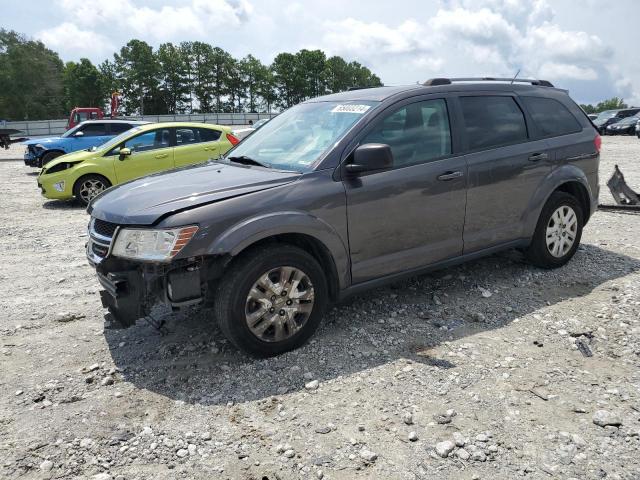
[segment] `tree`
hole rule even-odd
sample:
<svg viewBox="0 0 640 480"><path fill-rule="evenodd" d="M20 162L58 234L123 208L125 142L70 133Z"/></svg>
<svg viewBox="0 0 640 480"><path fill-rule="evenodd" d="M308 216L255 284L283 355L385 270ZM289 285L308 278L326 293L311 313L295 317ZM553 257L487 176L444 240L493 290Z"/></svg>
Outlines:
<svg viewBox="0 0 640 480"><path fill-rule="evenodd" d="M65 115L63 91L63 64L58 54L46 48L42 42L29 40L15 32L0 29L0 118L13 119L36 119L61 117Z"/></svg>
<svg viewBox="0 0 640 480"><path fill-rule="evenodd" d="M309 50L303 49L296 53L296 68L302 80L302 90L301 92L303 99L312 98L326 94L326 82L325 77L326 55L321 50Z"/></svg>
<svg viewBox="0 0 640 480"><path fill-rule="evenodd" d="M348 65L350 79L352 87L378 87L383 85L379 77L371 72L368 68L363 66L359 62L352 61Z"/></svg>
<svg viewBox="0 0 640 480"><path fill-rule="evenodd" d="M271 66L277 91L277 99L275 103L279 108L288 108L298 103L303 100L304 80L298 69L298 63L294 54L288 53L280 53L275 58Z"/></svg>
<svg viewBox="0 0 640 480"><path fill-rule="evenodd" d="M351 69L345 60L338 56L332 56L325 63L325 70L324 75L327 88L331 93L339 92L347 90L352 84L352 76Z"/></svg>
<svg viewBox="0 0 640 480"><path fill-rule="evenodd" d="M74 106L108 106L112 92L119 91L123 97L121 109L124 114L150 114L196 112L269 112L274 108L288 108L307 99L357 86L366 87L382 85L380 79L367 68L356 61L349 63L339 56L327 57L321 50L302 49L296 53L279 53L269 66L250 54L239 60L223 49L201 42L163 43L156 51L144 41L132 39L109 59L96 66L85 58L63 64L56 53L48 49L40 42L29 40L15 32L0 29L0 117L16 119L63 117ZM586 109L619 108L626 105L621 99L614 98L594 106L582 106Z"/></svg>
<svg viewBox="0 0 640 480"><path fill-rule="evenodd" d="M222 111L227 112L241 112L244 110L243 105L243 101L246 97L246 82L245 82L241 71L239 62L233 59L228 66L226 84L226 91L228 94L227 102L223 103Z"/></svg>
<svg viewBox="0 0 640 480"><path fill-rule="evenodd" d="M245 97L247 100L247 108L249 112L257 112L262 103L268 104L272 99L266 99L264 95L269 96L273 89L272 86L273 78L268 67L263 64L250 53L239 62L239 68L242 80L245 90Z"/></svg>
<svg viewBox="0 0 640 480"><path fill-rule="evenodd" d="M121 50L119 54L114 54L117 75L122 87L124 110L129 113L135 112L140 114L151 113L158 107L159 102L158 75L159 68L152 47L144 41L134 40L129 41Z"/></svg>
<svg viewBox="0 0 640 480"><path fill-rule="evenodd" d="M580 107L588 114L594 113L598 113L607 110L614 110L628 108L628 106L622 98L614 97L609 99L601 101L597 105L585 104L581 104Z"/></svg>
<svg viewBox="0 0 640 480"><path fill-rule="evenodd" d="M580 107L586 112L584 113L590 114L597 113L596 110L595 106L594 106L590 104L580 104Z"/></svg>
<svg viewBox="0 0 640 480"><path fill-rule="evenodd" d="M189 63L188 55L185 50L170 43L165 43L161 45L156 53L156 57L158 68L159 91L164 105L163 111L170 114L183 113L185 109L185 105L189 98L190 88L188 75Z"/></svg>
<svg viewBox="0 0 640 480"><path fill-rule="evenodd" d="M105 99L109 94L105 90L106 86L102 80L101 72L87 58L82 58L78 63L70 61L65 64L63 75L64 95L65 110L70 111L76 106L85 107L104 107Z"/></svg>

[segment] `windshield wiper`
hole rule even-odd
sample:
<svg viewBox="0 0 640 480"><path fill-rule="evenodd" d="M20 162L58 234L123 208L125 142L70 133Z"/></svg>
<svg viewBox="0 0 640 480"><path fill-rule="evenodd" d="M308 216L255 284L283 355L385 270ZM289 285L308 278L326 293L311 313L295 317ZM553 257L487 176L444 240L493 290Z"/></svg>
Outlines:
<svg viewBox="0 0 640 480"><path fill-rule="evenodd" d="M247 165L251 165L260 166L266 168L271 168L270 166L262 163L254 159L247 156L241 155L243 156L231 156L226 158L230 161L241 164Z"/></svg>

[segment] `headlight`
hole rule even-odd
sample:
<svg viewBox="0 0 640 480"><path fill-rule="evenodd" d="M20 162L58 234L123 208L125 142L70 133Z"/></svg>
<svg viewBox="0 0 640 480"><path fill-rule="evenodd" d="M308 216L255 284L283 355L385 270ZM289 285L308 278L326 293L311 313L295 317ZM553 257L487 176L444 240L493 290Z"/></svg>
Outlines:
<svg viewBox="0 0 640 480"><path fill-rule="evenodd" d="M198 226L188 226L175 229L160 230L140 229L129 229L127 228L119 230L114 247L112 252L114 256L125 258L152 261L168 261L181 251L183 247L187 244L198 230Z"/></svg>
<svg viewBox="0 0 640 480"><path fill-rule="evenodd" d="M51 174L66 170L67 169L71 168L80 162L76 162L72 163L67 162L63 162L54 165L48 168L45 167L42 172L42 174Z"/></svg>

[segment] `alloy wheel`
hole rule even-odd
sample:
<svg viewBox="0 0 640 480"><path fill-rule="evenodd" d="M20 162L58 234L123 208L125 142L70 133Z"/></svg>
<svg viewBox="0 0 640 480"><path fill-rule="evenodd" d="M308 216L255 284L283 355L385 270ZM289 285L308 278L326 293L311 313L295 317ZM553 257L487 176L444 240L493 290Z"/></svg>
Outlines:
<svg viewBox="0 0 640 480"><path fill-rule="evenodd" d="M81 197L84 202L88 203L96 196L107 188L104 183L100 180L96 179L87 179L82 183L80 188L79 193Z"/></svg>

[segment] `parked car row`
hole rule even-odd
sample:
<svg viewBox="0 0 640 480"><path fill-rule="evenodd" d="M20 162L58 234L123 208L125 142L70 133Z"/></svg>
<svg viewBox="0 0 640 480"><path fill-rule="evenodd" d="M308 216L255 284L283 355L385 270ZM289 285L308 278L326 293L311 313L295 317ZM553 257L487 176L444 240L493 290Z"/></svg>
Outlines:
<svg viewBox="0 0 640 480"><path fill-rule="evenodd" d="M601 135L614 135L623 134L632 135L636 132L635 127L640 119L640 108L629 108L625 109L611 110L604 111L599 113L596 118L592 120ZM624 120L625 123L620 126L617 125Z"/></svg>
<svg viewBox="0 0 640 480"><path fill-rule="evenodd" d="M24 159L26 165L40 168L59 156L78 151L98 146L136 126L150 123L141 121L115 120L100 120L96 121L85 121L68 130L62 135L58 137L37 138L23 142L26 147Z"/></svg>
<svg viewBox="0 0 640 480"><path fill-rule="evenodd" d="M60 154L53 159L46 161L51 152L40 156L42 167L37 183L46 198L65 200L74 198L85 206L97 195L111 186L154 173L203 162L222 155L239 142L229 127L199 123L188 123L184 122L162 123L99 121L81 123L75 132L51 142L60 148L75 149L74 153ZM109 135L91 136L84 133L106 128L110 133L116 125L120 127L128 126L127 130L114 137ZM30 148L25 155L25 164L33 163Z"/></svg>

